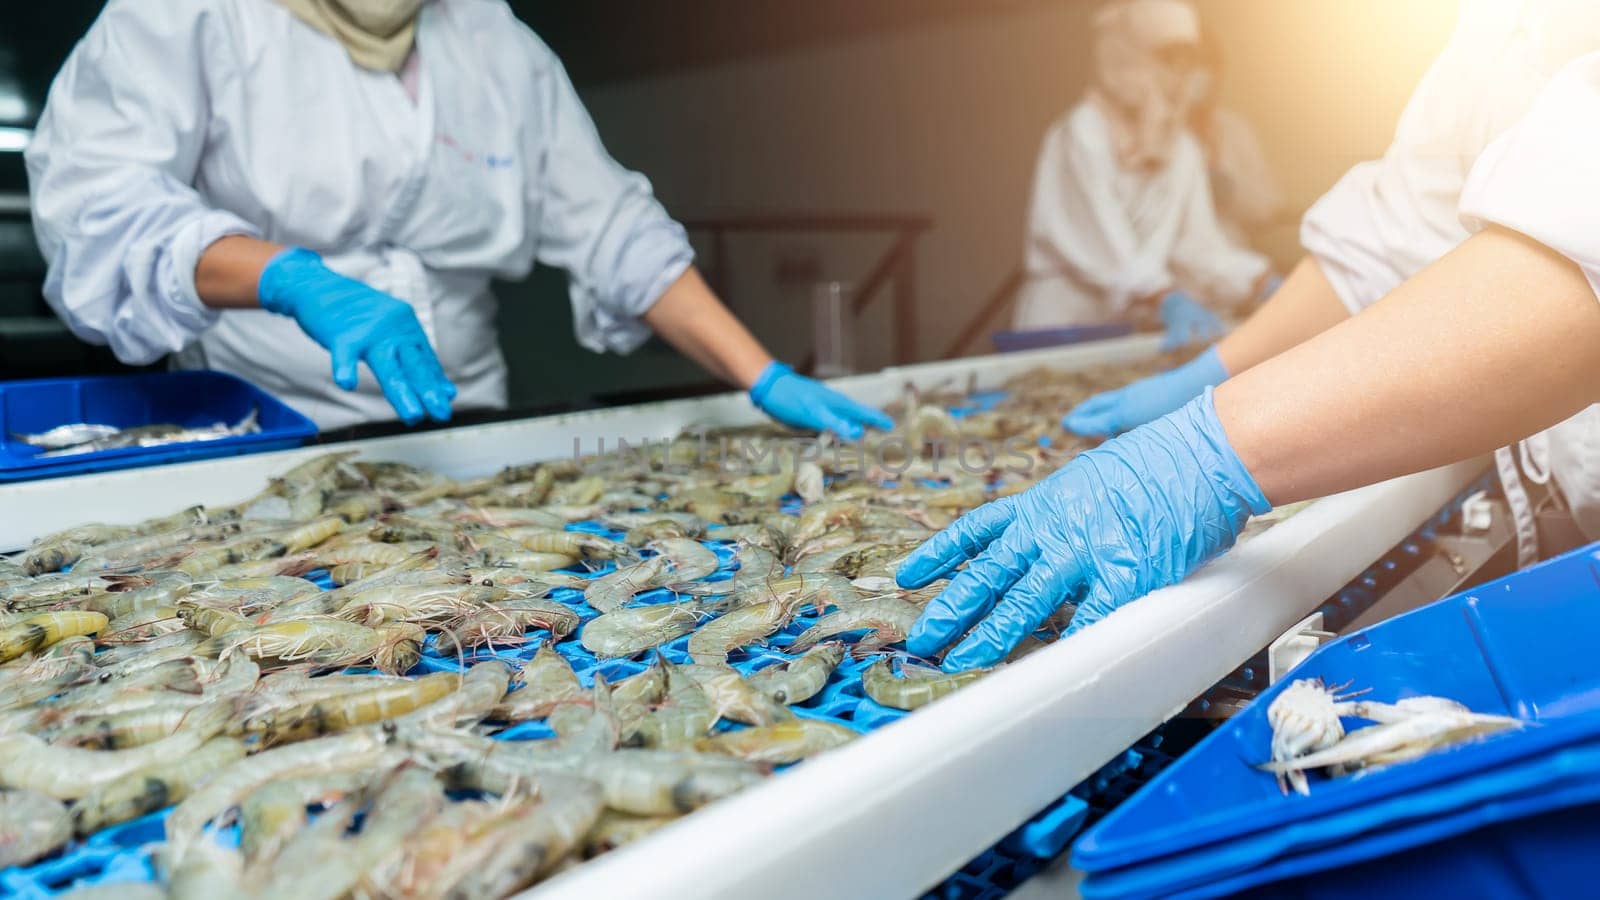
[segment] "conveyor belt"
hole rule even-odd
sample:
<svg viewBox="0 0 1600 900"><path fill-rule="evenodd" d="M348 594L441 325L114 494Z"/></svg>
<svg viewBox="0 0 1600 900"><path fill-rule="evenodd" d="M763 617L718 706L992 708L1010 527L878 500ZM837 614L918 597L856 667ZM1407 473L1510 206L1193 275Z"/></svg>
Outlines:
<svg viewBox="0 0 1600 900"><path fill-rule="evenodd" d="M806 763L649 838L558 877L539 889L541 897L816 897L848 884L851 895L913 896L933 886L1123 752L1311 610L1440 508L1483 468L1476 462L1440 469L1322 500L1179 585L1152 595L1089 629L842 749ZM507 464L592 450L598 438L664 439L689 424L734 424L755 418L745 397L729 395L372 440L336 446L0 488L0 547L19 548L36 536L86 521L126 522L169 511L178 503L218 503L235 500L270 476L328 449L356 449L368 458L405 460L457 478L486 474ZM839 386L869 401L888 402L910 381L922 387L964 385L971 374L981 390L1036 364L1080 369L1152 355L1155 338L1131 338L1066 349L907 367L839 381Z"/></svg>

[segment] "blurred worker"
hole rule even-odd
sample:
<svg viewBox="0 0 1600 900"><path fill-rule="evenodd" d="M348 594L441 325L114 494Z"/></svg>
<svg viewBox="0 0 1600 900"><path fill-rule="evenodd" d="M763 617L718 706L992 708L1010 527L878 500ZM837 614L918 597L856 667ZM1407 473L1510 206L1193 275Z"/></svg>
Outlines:
<svg viewBox="0 0 1600 900"><path fill-rule="evenodd" d="M888 418L778 364L709 290L695 269L684 231L654 199L648 181L610 159L556 56L499 0L112 0L59 73L27 155L35 223L49 267L45 295L75 333L138 365L174 352L182 365L239 373L331 428L398 415L406 422L449 418L452 401L470 409L506 406L506 364L497 345L491 277L525 277L536 261L567 270L578 341L591 351L630 352L655 331L715 376L747 388L758 407L785 423L855 436L866 426L890 427Z"/></svg>
<svg viewBox="0 0 1600 900"><path fill-rule="evenodd" d="M1207 166L1209 185L1218 220L1225 234L1239 247L1253 248L1258 232L1283 220L1285 206L1282 191L1268 163L1254 128L1243 115L1218 105L1218 96L1224 72L1224 63L1219 43L1213 36L1206 36L1200 44L1200 66L1196 73L1195 105L1189 120L1189 130L1201 147Z"/></svg>
<svg viewBox="0 0 1600 900"><path fill-rule="evenodd" d="M1600 400L1600 175L1600 10L1574 0L1544 0L1525 4L1469 3L1451 46L1424 80L1400 127L1395 150L1376 168L1356 169L1330 196L1345 215L1343 264L1304 262L1254 324L1259 337L1277 328L1278 349L1255 343L1241 373L1160 418L1085 453L1026 493L981 507L918 549L899 570L901 584L918 587L967 565L928 607L909 639L911 651L927 656L960 639L944 664L955 669L996 662L1066 600L1079 603L1072 628L1093 624L1123 604L1182 578L1232 545L1249 517L1281 504L1317 497L1482 454L1563 422L1568 497L1600 511L1600 428L1593 417L1565 422ZM1513 121L1474 158L1458 156L1438 141L1460 126L1462 138ZM1432 206L1453 198L1468 238L1447 247ZM1441 255L1395 276L1425 244ZM1372 256L1378 232L1398 236L1386 256ZM1353 318L1340 303L1350 296L1372 305ZM1375 304L1364 292L1387 280L1393 284Z"/></svg>
<svg viewBox="0 0 1600 900"><path fill-rule="evenodd" d="M1259 296L1271 279L1268 259L1230 242L1219 225L1209 192L1205 156L1186 128L1199 84L1196 66L1201 27L1195 10L1182 0L1116 0L1098 11L1094 20L1095 78L1084 99L1048 131L1038 160L1025 251L1026 280L1018 300L1013 327L1035 329L1127 321L1159 315L1171 346L1219 337L1224 329L1218 314Z"/></svg>

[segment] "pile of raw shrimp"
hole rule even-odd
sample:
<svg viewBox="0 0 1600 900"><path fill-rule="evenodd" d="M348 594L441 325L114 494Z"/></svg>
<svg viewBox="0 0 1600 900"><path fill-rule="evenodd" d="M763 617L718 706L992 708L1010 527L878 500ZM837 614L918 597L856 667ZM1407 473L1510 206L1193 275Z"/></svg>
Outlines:
<svg viewBox="0 0 1600 900"><path fill-rule="evenodd" d="M454 480L407 465L331 454L308 460L234 506L192 508L132 525L84 525L45 537L0 567L0 868L29 865L103 829L164 810L165 841L151 851L158 882L114 885L118 896L497 896L510 893L756 783L776 768L848 743L858 732L807 707L848 669L872 703L913 710L983 676L983 672L944 674L898 647L939 584L908 592L892 580L899 561L961 512L1034 483L1089 445L1060 431L1059 413L1087 395L1151 371L1158 363L1092 373L1030 372L977 406L969 389L907 394L893 409L901 425L844 455L801 448L794 435L766 429L697 433L656 445L647 461L595 455L515 466L476 480ZM938 454L968 438L1014 448L988 469L956 466ZM613 680L572 660L637 660ZM1017 653L1039 648L1071 618L1070 605Z"/></svg>

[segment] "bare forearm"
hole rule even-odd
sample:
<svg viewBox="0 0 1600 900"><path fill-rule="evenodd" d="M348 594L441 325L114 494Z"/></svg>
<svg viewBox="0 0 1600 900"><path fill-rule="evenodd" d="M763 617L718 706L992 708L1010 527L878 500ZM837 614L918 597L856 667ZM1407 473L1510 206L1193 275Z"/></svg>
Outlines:
<svg viewBox="0 0 1600 900"><path fill-rule="evenodd" d="M1307 256L1299 263L1272 297L1218 344L1218 354L1229 373L1236 375L1279 354L1349 318L1348 312L1314 260Z"/></svg>
<svg viewBox="0 0 1600 900"><path fill-rule="evenodd" d="M1216 391L1216 409L1231 443L1266 495L1275 505L1321 496L1481 454L1551 426L1600 398L1600 304L1582 272L1567 259L1523 236L1495 228L1475 236L1364 312L1228 381Z"/></svg>
<svg viewBox="0 0 1600 900"><path fill-rule="evenodd" d="M259 306L257 290L262 270L271 259L283 250L283 246L241 235L232 235L217 240L206 249L197 264L195 274L196 290L203 303L214 308L253 308Z"/></svg>
<svg viewBox="0 0 1600 900"><path fill-rule="evenodd" d="M690 267L645 314L644 321L659 335L719 379L748 390L773 359L771 355L713 293L696 268Z"/></svg>

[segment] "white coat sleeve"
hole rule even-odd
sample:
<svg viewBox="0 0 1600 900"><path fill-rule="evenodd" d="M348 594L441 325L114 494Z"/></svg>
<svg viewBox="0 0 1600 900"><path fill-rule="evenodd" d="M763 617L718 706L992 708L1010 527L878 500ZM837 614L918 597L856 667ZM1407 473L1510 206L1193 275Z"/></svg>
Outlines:
<svg viewBox="0 0 1600 900"><path fill-rule="evenodd" d="M1600 161L1600 53L1591 53L1565 66L1540 94L1525 118L1485 149L1472 168L1461 196L1460 208L1463 225L1474 232L1492 224L1522 233L1572 260L1583 270L1592 288L1600 295Z"/></svg>
<svg viewBox="0 0 1600 900"><path fill-rule="evenodd" d="M109 346L120 360L141 365L181 349L214 322L218 313L202 304L193 285L196 262L210 244L228 234L256 235L254 227L230 213L209 208L192 187L209 120L206 68L222 56L206 45L222 39L214 5L190 0L113 0L75 49L54 82L26 158L35 231L48 265L44 294L54 310L80 339Z"/></svg>
<svg viewBox="0 0 1600 900"><path fill-rule="evenodd" d="M541 209L537 255L541 262L567 271L577 340L593 352L631 352L647 339L651 331L640 319L693 262L693 253L683 227L671 218L655 198L647 178L622 167L606 152L594 125L557 57L530 31L526 32L536 58L543 121L538 125L548 137L546 153L532 189L538 192L535 205Z"/></svg>
<svg viewBox="0 0 1600 900"><path fill-rule="evenodd" d="M1126 210L1113 192L1118 168L1109 135L1097 110L1081 104L1067 119L1054 125L1047 135L1038 160L1030 211L1026 253L1028 276L1042 278L1063 274L1103 295L1107 310L1119 313L1136 300L1164 292L1173 285L1163 253L1159 258L1142 248Z"/></svg>
<svg viewBox="0 0 1600 900"><path fill-rule="evenodd" d="M1170 265L1177 283L1198 295L1196 299L1224 310L1250 300L1257 283L1270 269L1270 263L1263 255L1234 244L1223 231L1213 204L1203 156L1192 138L1184 136L1174 154L1174 164L1179 167L1177 182L1185 192L1181 225L1172 250Z"/></svg>

